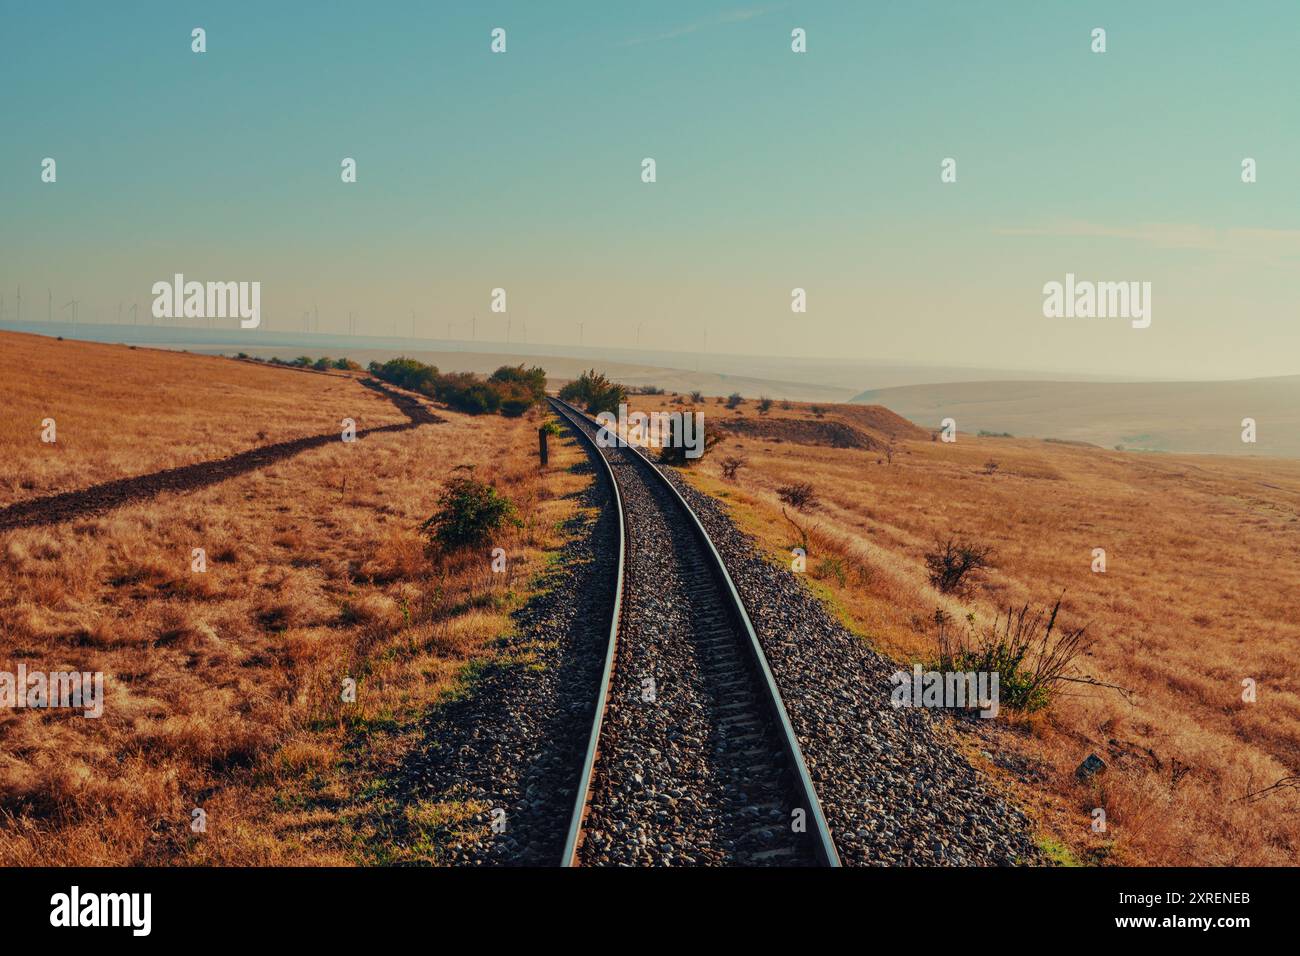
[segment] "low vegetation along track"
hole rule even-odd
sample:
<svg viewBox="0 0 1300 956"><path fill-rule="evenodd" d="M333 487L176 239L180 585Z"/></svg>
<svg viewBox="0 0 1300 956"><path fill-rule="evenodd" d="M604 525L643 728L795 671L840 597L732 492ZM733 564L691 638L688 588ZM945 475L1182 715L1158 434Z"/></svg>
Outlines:
<svg viewBox="0 0 1300 956"><path fill-rule="evenodd" d="M553 399L555 410L573 426L612 481L622 537L610 642L591 734L564 853L565 865L839 865L839 860L796 739L746 609L704 528L673 485L636 448L599 446L597 425L570 405Z"/></svg>

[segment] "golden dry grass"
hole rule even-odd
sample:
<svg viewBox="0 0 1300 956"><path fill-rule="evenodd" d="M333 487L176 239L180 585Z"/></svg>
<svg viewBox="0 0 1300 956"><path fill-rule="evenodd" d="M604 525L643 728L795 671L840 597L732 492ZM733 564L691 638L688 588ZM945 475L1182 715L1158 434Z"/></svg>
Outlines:
<svg viewBox="0 0 1300 956"><path fill-rule="evenodd" d="M187 495L172 494L71 523L13 531L0 538L0 668L102 670L107 703L99 720L60 709L0 711L0 865L174 863L259 864L349 863L374 858L364 808L367 787L416 740L407 731L430 706L460 685L471 662L490 654L548 551L562 543L561 521L575 509L569 494L588 480L566 470L583 453L568 440L553 443L552 468L541 473L535 462L537 420L472 417L438 408L446 422L319 448ZM146 354L153 383L173 397L167 426L186 434L185 401L196 419L218 431L237 421L241 443L265 427L281 437L327 430L344 409L364 403L375 424L385 416L356 381L167 353L118 350L124 363ZM464 464L517 504L524 523L493 541L509 554L507 573L493 574L487 551L428 556L417 526L434 511L443 480ZM161 438L163 426L144 415L129 458L114 453L115 444L84 433L77 454L49 479L76 488L116 471L142 473L177 462L178 451ZM5 377L7 393L45 392L82 429L131 420L140 397L130 390L67 398L44 372L39 379ZM190 571L194 547L206 549L207 572ZM343 680L357 680L356 703L342 702ZM207 812L206 833L190 829L195 807ZM209 452L209 444L193 444L182 453L187 461Z"/></svg>
<svg viewBox="0 0 1300 956"><path fill-rule="evenodd" d="M84 342L59 341L42 336L0 332L0 399L6 412L0 419L0 507L22 500L111 480L224 457L262 445L340 430L343 417L354 418L357 430L406 420L391 403L344 374L291 371L221 358ZM43 420L55 420L56 442L41 442Z"/></svg>
<svg viewBox="0 0 1300 956"><path fill-rule="evenodd" d="M1081 666L1090 676L1132 689L1132 702L1113 690L1075 685L1066 689L1048 715L1023 720L1006 712L997 745L1043 776L1010 775L1021 799L1036 810L1044 834L1064 842L1080 859L1175 865L1293 865L1300 850L1300 795L1293 790L1242 799L1300 769L1300 635L1292 597L1300 591L1300 461L1133 454L1041 441L961 436L955 444L913 439L902 441L891 465L878 453L730 437L689 474L696 485L729 501L740 524L786 565L799 535L782 515L775 489L796 480L812 482L822 503L807 515L792 514L812 536L808 568L812 586L873 644L902 660L932 659L935 647L927 625L937 606L985 624L1008 605L1050 603L1064 590L1064 623L1088 626L1095 642ZM972 600L964 603L934 591L923 562L938 537L956 533L995 548L994 569ZM1075 780L1074 768L1092 751L1112 765L1090 785ZM857 409L825 406L827 416L869 428L889 419ZM718 464L729 455L748 459L735 484L722 479ZM1107 810L1108 832L1091 831L1093 807ZM1094 547L1107 550L1107 573L1091 572ZM1257 703L1242 702L1242 680L1257 681ZM668 407L664 398L634 398L633 408ZM778 409L770 415L812 417L807 406ZM700 407L710 415L734 416L710 400ZM758 418L755 402L747 402L741 414Z"/></svg>

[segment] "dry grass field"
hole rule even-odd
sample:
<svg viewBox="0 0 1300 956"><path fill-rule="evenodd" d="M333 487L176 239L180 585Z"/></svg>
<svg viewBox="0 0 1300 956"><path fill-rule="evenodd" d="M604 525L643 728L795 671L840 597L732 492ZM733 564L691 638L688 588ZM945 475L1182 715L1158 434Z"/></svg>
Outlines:
<svg viewBox="0 0 1300 956"><path fill-rule="evenodd" d="M809 535L808 580L864 638L901 661L934 660L933 616L937 607L983 626L1007 606L1051 604L1063 591L1062 623L1087 627L1092 641L1078 672L1127 691L1072 683L1047 712L1021 718L1005 709L994 732L983 721L961 722L969 749L1035 811L1049 847L1075 861L1200 865L1293 864L1300 853L1300 688L1300 633L1293 602L1300 589L1300 461L1137 454L1046 441L960 436L945 444L878 407L775 405L764 415L753 400L732 411L711 398L699 406L713 422L732 422L727 439L689 472L697 487L727 499L738 522L786 566L801 534L783 515L777 488L799 481L812 483L820 501L805 513L785 509ZM929 580L923 556L951 534L994 548L993 567L967 601L939 594ZM1073 775L1082 759L1095 752L1110 766L1086 784ZM861 434L860 447L830 447L839 426L851 426ZM670 396L637 396L632 409L677 408ZM734 482L723 479L720 464L729 456L745 459ZM1107 811L1106 833L1091 830L1093 808ZM1243 679L1257 682L1257 702L1243 702ZM1106 573L1091 571L1096 547L1106 550ZM1292 786L1250 796L1289 776Z"/></svg>
<svg viewBox="0 0 1300 956"><path fill-rule="evenodd" d="M553 442L551 469L535 465L537 410L524 419L465 415L424 402L436 421L345 373L309 373L223 359L7 334L0 337L0 399L8 411L0 433L0 505L38 510L0 534L0 669L103 671L106 707L98 720L64 709L0 709L0 864L334 864L437 861L436 840L397 842L385 831L382 783L420 743L419 717L468 688L557 549L587 477L568 470L584 453L567 438ZM1300 587L1300 461L1142 454L1054 442L965 435L950 445L881 407L745 402L735 410L710 397L699 405L726 439L688 473L783 565L806 534L809 584L865 639L904 662L933 660L935 608L985 627L1001 608L1062 600L1062 621L1092 636L1078 672L1110 686L1069 684L1045 712L952 723L962 746L1035 814L1045 846L1061 860L1087 863L1276 865L1294 863L1300 846L1300 691L1296 680L1300 641L1291 599ZM506 573L491 573L488 552L431 553L419 531L447 480L468 470L515 501L523 522L498 536L509 557ZM198 464L309 436L336 434L345 416L372 433L305 446L190 488L144 487L130 500L66 518L41 514L41 497ZM992 565L967 597L939 594L928 579L924 556L951 535L993 548ZM403 807L411 830L445 834L481 808L443 805ZM804 512L781 506L778 487L808 481L818 500ZM1107 771L1083 783L1074 770L1090 752L1106 759ZM636 396L633 409L681 408L671 396ZM41 442L41 419L57 419L57 442ZM721 475L728 457L744 459L733 481ZM1092 571L1095 548L1106 549L1106 573ZM1095 807L1107 812L1106 832L1091 829ZM356 702L343 701L344 680L356 680ZM1256 702L1242 700L1244 679L1256 683ZM194 548L205 550L206 571L193 570ZM196 808L206 814L206 830L192 828Z"/></svg>
<svg viewBox="0 0 1300 956"><path fill-rule="evenodd" d="M224 457L259 446L340 430L343 417L355 419L357 430L405 421L403 414L381 395L359 387L344 373L291 372L247 363L232 375L230 359L184 355L179 366L176 352L50 339L42 336L6 332L0 335L0 397L6 413L0 419L0 507L39 496L82 488L106 481ZM54 419L56 442L41 443L42 421Z"/></svg>
<svg viewBox="0 0 1300 956"><path fill-rule="evenodd" d="M371 828L367 802L374 784L419 739L410 729L431 704L464 690L553 550L562 543L561 522L577 508L570 495L591 479L567 470L583 453L567 439L553 444L550 470L536 467L536 411L529 418L473 417L436 407L440 422L325 444L183 495L167 492L96 515L0 533L0 669L103 671L106 703L98 720L64 709L0 710L0 864L343 864L373 859L384 837ZM357 418L358 427L406 421L403 411L353 378L262 367L230 360L4 335L0 398L11 411L0 436L8 501L229 454L260 443L336 430L342 416ZM522 523L494 541L509 555L506 573L491 573L489 553L426 554L419 526L434 510L444 481L468 467L516 503ZM59 420L56 446L41 444L38 423L46 415ZM206 549L206 572L192 571L193 548ZM356 703L342 701L345 678L356 680ZM193 830L195 808L206 813L206 832ZM500 447L522 447L527 453L502 455Z"/></svg>

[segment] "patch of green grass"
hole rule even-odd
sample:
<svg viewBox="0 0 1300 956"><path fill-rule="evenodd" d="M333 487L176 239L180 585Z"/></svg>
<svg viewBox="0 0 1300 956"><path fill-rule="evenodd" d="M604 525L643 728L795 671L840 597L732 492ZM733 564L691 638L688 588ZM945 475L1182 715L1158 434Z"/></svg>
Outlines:
<svg viewBox="0 0 1300 956"><path fill-rule="evenodd" d="M458 617L472 610L506 610L509 603L510 597L508 593L501 593L493 591L486 591L473 595L441 610L437 616L438 620Z"/></svg>
<svg viewBox="0 0 1300 956"><path fill-rule="evenodd" d="M343 717L344 725L351 731L359 735L368 735L376 733L394 733L400 729L401 723L399 717L391 712L386 712L369 717L349 713L345 713Z"/></svg>
<svg viewBox="0 0 1300 956"><path fill-rule="evenodd" d="M1048 837L1040 837L1037 842L1040 850L1052 865L1067 867L1079 867L1083 865L1066 845L1056 839Z"/></svg>
<svg viewBox="0 0 1300 956"><path fill-rule="evenodd" d="M424 800L410 803L401 808L391 807L392 812L378 830L355 846L360 862L383 866L441 862L447 846L453 843L469 843L484 838L488 824L475 822L474 817L488 813L490 809L483 801L453 800L444 801Z"/></svg>

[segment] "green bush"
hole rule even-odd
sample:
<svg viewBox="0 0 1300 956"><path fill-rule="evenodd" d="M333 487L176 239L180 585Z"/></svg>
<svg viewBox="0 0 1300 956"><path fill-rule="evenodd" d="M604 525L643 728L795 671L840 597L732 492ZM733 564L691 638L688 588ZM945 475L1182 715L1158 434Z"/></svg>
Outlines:
<svg viewBox="0 0 1300 956"><path fill-rule="evenodd" d="M546 379L546 373L543 368L536 366L526 369L522 363L517 366L501 366L489 378L489 382L503 386L516 386L532 396L535 401L540 401L545 397Z"/></svg>
<svg viewBox="0 0 1300 956"><path fill-rule="evenodd" d="M603 411L616 413L620 404L626 403L627 390L625 386L612 382L603 374L592 369L585 372L578 378L565 385L559 393L561 399L582 406L589 414L597 414Z"/></svg>
<svg viewBox="0 0 1300 956"><path fill-rule="evenodd" d="M494 487L467 476L459 476L449 480L440 497L438 511L421 525L420 531L445 549L450 549L482 543L492 534L507 525L519 525L515 506Z"/></svg>
<svg viewBox="0 0 1300 956"><path fill-rule="evenodd" d="M481 380L474 373L462 372L443 375L439 377L434 387L436 397L454 409L472 414L496 413L501 408L501 395L497 388Z"/></svg>
<svg viewBox="0 0 1300 956"><path fill-rule="evenodd" d="M500 367L487 381L470 372L440 373L437 368L407 357L399 357L383 363L371 362L368 370L379 379L437 400L457 410L473 414L501 413L514 417L522 415L545 395L545 370L539 367L525 369L523 365Z"/></svg>
<svg viewBox="0 0 1300 956"><path fill-rule="evenodd" d="M518 384L496 385L500 400L500 408L501 414L507 417L519 417L525 414L538 401L531 393Z"/></svg>
<svg viewBox="0 0 1300 956"><path fill-rule="evenodd" d="M977 633L972 615L964 632L951 628L951 617L938 608L934 617L937 630L938 657L933 668L941 671L999 673L999 705L1030 713L1048 707L1060 684L1073 681L1094 682L1087 678L1077 678L1070 674L1077 659L1086 652L1089 642L1085 626L1075 629L1058 629L1056 625L1061 603L1059 598L1051 609L1032 609L1028 603L1017 611L1008 608L1004 617L997 618L992 626Z"/></svg>
<svg viewBox="0 0 1300 956"><path fill-rule="evenodd" d="M438 368L406 357L397 357L381 364L372 361L368 370L377 377L402 388L432 397L436 397L436 388L439 378Z"/></svg>

